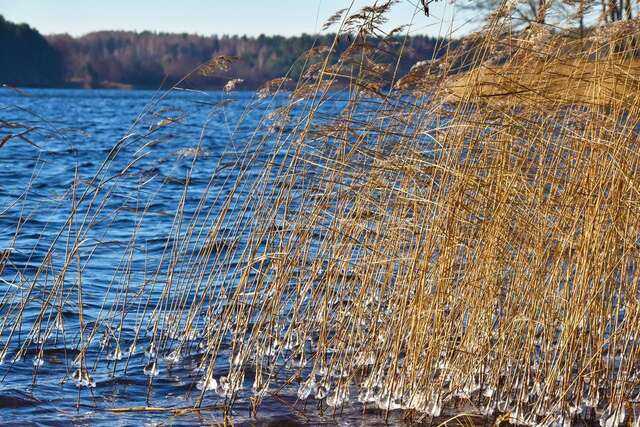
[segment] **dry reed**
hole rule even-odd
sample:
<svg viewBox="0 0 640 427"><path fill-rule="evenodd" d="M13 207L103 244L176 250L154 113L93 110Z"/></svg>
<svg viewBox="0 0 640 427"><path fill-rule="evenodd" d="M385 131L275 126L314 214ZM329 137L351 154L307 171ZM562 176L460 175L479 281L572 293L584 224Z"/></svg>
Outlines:
<svg viewBox="0 0 640 427"><path fill-rule="evenodd" d="M466 412L524 425L558 425L599 418L604 427L638 422L640 317L638 261L640 226L638 131L640 108L635 53L639 24L605 28L585 40L566 33L545 33L535 26L516 34L504 31L499 15L486 30L452 46L442 46L443 55L423 62L402 78L376 59L402 47L402 39L388 39L380 28L392 2L355 11L345 10L330 19L340 37L353 36L352 48L338 58L331 47L314 50L304 57L306 72L289 94L289 102L272 110L233 161L237 172L222 190L209 184L193 213L185 214L186 184L161 259L150 260L143 284L131 283L132 263L141 250L135 237L148 208L143 207L128 244L98 317L87 323L82 320L83 295L80 256L87 235L109 195L108 164L127 143L126 137L116 145L90 187L72 195L71 214L56 240L67 242L62 253L55 244L36 273L6 292L0 334L9 352L27 306L37 306L39 315L29 319L31 333L14 352L43 347L53 334L62 334L77 351L69 376L84 386L93 387L92 371L111 362L113 375L128 371L128 358L144 346L150 387L163 367L192 354L198 358L197 406L220 400L228 408L239 398L247 398L256 412L264 399L288 393L297 396L291 410L304 412L303 403L312 400L336 413L351 407L404 411L416 421ZM66 329L61 314L67 306L79 311L80 319L74 330ZM267 102L288 83L284 78L268 83L260 96ZM322 109L338 96L348 96L338 113ZM31 297L43 281L48 291L37 300ZM102 349L90 363L84 356L98 344ZM228 92L241 81L231 80ZM67 274L76 273L70 287Z"/></svg>

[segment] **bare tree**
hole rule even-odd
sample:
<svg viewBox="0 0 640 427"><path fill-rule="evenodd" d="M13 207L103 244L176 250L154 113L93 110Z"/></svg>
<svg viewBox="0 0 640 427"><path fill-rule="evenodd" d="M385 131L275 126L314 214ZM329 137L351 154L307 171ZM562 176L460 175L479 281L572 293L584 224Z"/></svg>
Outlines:
<svg viewBox="0 0 640 427"><path fill-rule="evenodd" d="M573 21L577 23L581 35L584 35L586 26L596 23L594 15L599 15L595 9L599 4L601 8L599 14L601 22L607 23L627 19L632 19L634 14L634 6L632 0L506 0L487 0L483 1L465 0L459 0L455 3L461 8L484 13L489 16L510 14L515 27L523 27L535 22L541 24L554 22L551 17L557 15L573 17Z"/></svg>
<svg viewBox="0 0 640 427"><path fill-rule="evenodd" d="M484 1L460 0L457 3L460 8L474 10L488 14L497 13L503 13L507 11L515 21L516 26L528 25L533 22L541 23L545 23L547 15L551 8L560 3L556 0L488 0Z"/></svg>

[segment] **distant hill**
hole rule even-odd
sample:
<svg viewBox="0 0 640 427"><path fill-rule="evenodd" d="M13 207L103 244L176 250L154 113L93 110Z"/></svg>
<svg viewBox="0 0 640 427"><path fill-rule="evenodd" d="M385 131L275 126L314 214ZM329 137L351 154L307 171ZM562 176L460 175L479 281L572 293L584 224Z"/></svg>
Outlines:
<svg viewBox="0 0 640 427"><path fill-rule="evenodd" d="M267 36L252 37L238 36L208 36L144 32L100 31L77 37L66 35L54 35L44 38L34 30L25 25L14 25L2 19L0 29L0 52L3 64L7 64L0 73L0 83L28 86L59 85L82 87L121 87L156 88L176 83L203 63L218 55L224 55L238 58L228 72L205 76L195 73L181 85L196 88L221 88L231 78L242 78L244 82L240 88L257 88L267 81L284 75L291 71L291 76L295 78L300 72L302 61L297 61L303 53L314 46L330 46L335 35L303 35L295 37ZM418 61L430 58L441 40L424 36L413 36L404 48L399 71L402 74ZM342 40L337 47L338 54L348 47L349 40ZM391 51L385 61L393 63L395 54Z"/></svg>
<svg viewBox="0 0 640 427"><path fill-rule="evenodd" d="M64 82L64 70L63 59L60 53L50 45L44 37L34 29L25 24L19 25L6 21L0 14L0 84L7 84L17 86L58 86Z"/></svg>
<svg viewBox="0 0 640 427"><path fill-rule="evenodd" d="M203 63L218 55L223 55L238 58L227 73L210 76L192 75L184 85L199 88L221 88L231 77L244 79L243 88L255 88L261 86L264 82L287 74L292 66L292 77L297 77L301 65L295 61L306 51L316 45L330 46L335 35L312 36L308 35L287 38L280 36L261 36L256 38L241 36L213 36L207 37L189 34L174 34L143 32L100 31L76 38L66 35L49 36L48 40L61 54L65 61L66 77L67 82L88 86L120 84L141 87L157 88L164 80L165 85L174 84ZM431 57L439 40L424 36L411 37L403 57L401 72L405 71L416 62ZM345 50L349 42L345 40L337 46L338 54Z"/></svg>

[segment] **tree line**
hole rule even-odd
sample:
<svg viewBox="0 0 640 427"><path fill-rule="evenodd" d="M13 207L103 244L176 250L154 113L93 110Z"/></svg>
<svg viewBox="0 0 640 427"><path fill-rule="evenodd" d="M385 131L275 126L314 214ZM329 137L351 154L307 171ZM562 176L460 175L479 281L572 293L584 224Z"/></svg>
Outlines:
<svg viewBox="0 0 640 427"><path fill-rule="evenodd" d="M45 37L25 24L17 25L0 18L0 53L4 67L0 68L0 83L18 86L124 87L149 88L167 87L178 82L187 87L210 89L221 88L231 78L244 79L240 88L252 89L259 87L267 81L286 75L297 78L303 68L303 53L316 46L331 46L335 36L331 34L321 35L304 35L293 37L271 36L248 37L244 36L209 36L147 32L102 31L76 37L64 34ZM431 58L442 43L442 39L418 35L398 42L396 55L392 50L386 59L390 63L396 62L402 44L402 58L397 72L404 73L418 61ZM202 64L219 55L235 58L227 72L204 75L195 71ZM336 47L337 56L350 45L350 40L340 40Z"/></svg>
<svg viewBox="0 0 640 427"><path fill-rule="evenodd" d="M6 21L0 14L0 84L6 84L20 86L59 86L64 80L65 67L62 55L38 32L25 24L16 24Z"/></svg>

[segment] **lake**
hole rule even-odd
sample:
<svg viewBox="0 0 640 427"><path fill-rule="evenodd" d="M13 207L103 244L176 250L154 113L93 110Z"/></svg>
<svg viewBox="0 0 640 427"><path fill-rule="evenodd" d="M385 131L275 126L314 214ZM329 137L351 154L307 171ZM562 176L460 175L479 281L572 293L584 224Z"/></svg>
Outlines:
<svg viewBox="0 0 640 427"><path fill-rule="evenodd" d="M18 135L4 142L0 151L0 289L2 293L0 332L0 376L0 423L137 425L168 421L183 425L222 420L215 395L204 400L202 411L173 416L166 408L189 408L202 396L197 386L203 375L197 336L191 337L176 355L176 341L185 339L171 335L171 322L184 322L168 315L176 311L158 304L180 304L195 292L185 285L184 275L168 289L165 284L183 272L172 264L173 252L197 257L197 248L179 242L202 242L203 238L184 239L191 232L207 229L224 208L229 219L218 234L242 244L242 233L224 226L250 220L252 211L241 207L251 192L250 186L233 188L239 174L246 174L245 182L259 181L262 166L287 154L276 154L268 132L286 133L288 127L267 114L288 102L286 96L260 101L251 91L239 93L175 91L167 95L150 91L71 90L30 89L24 93L4 88L0 93L0 118L4 134ZM261 422L290 423L332 422L332 416L310 418L291 410L286 398L266 399L260 412ZM235 421L251 424L247 391L240 398L233 412ZM227 253L226 264L233 265L233 250L221 244L213 250ZM343 104L338 98L322 108L329 113ZM206 280L214 296L220 284L219 279ZM125 408L154 407L165 410L137 412ZM226 207L222 202L233 193L234 203ZM217 360L221 370L228 361L223 357ZM305 115L304 107L290 116ZM246 389L250 390L252 381L247 374ZM209 313L206 300L200 313ZM209 318L199 315L200 327ZM158 322L165 326L163 331L156 331ZM366 424L382 422L377 417ZM161 345L152 346L161 337Z"/></svg>

